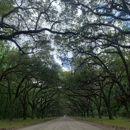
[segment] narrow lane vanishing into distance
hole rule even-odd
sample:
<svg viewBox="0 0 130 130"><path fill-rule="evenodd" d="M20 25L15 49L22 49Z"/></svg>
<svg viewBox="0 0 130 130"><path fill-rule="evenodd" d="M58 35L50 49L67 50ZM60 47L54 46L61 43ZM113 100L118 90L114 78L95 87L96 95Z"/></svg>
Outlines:
<svg viewBox="0 0 130 130"><path fill-rule="evenodd" d="M78 121L68 117L63 117L53 120L49 121L39 124L38 124L24 128L17 129L20 130L107 130L105 129L98 128L89 124L87 124L87 122Z"/></svg>

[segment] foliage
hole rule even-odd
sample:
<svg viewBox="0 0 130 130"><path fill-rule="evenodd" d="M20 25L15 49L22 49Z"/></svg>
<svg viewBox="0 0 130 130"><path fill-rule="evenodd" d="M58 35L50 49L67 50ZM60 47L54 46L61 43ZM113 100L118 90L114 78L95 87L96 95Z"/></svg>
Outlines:
<svg viewBox="0 0 130 130"><path fill-rule="evenodd" d="M0 16L3 15L4 15L9 12L13 9L13 6L14 0L8 0L4 1L6 0L1 0L0 3L1 1L0 8Z"/></svg>
<svg viewBox="0 0 130 130"><path fill-rule="evenodd" d="M45 0L23 1L1 0L0 11L0 16L1 20L0 25L0 86L0 103L2 112L0 115L1 118L10 118L11 121L15 117L23 117L25 120L28 116L34 118L37 116L38 118L42 117L59 115L67 113L71 115L94 117L96 112L100 118L105 114L109 115L109 119L113 119L113 114L118 115L127 115L130 119L130 76L129 43L130 39L129 36L130 32L129 28L130 14L130 4L128 0L120 0L116 1L112 0L108 1L100 0L96 1L92 0L87 1L83 0ZM71 72L65 72L61 70L60 66L54 63L53 57L51 54L55 47L58 52L57 56L65 55L63 62L66 61L71 65ZM16 44L17 49L6 44ZM61 111L57 110L65 107L65 110ZM53 42L55 46L52 48Z"/></svg>

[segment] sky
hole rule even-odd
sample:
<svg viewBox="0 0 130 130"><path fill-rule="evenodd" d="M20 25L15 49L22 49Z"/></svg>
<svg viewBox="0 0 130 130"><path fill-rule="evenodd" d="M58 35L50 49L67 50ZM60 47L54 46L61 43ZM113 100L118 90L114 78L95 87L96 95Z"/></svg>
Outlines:
<svg viewBox="0 0 130 130"><path fill-rule="evenodd" d="M53 41L51 44L52 48L56 49L52 52L50 53L53 55L55 62L59 64L63 70L64 71L69 71L71 68L67 60L63 62L65 63L63 65L62 63L62 59L66 58L65 57L65 55L63 54L58 53L57 48L54 44ZM68 53L67 57L70 57L68 58L72 57L72 54L71 53Z"/></svg>

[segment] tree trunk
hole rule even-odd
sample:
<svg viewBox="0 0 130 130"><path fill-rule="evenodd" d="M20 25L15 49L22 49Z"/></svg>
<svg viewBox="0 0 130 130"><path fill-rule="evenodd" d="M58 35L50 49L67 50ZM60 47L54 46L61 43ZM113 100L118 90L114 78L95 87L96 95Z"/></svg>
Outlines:
<svg viewBox="0 0 130 130"><path fill-rule="evenodd" d="M17 110L17 115L16 113L17 120L20 116L20 109L21 105L20 107L20 102L18 102L17 107L18 107Z"/></svg>
<svg viewBox="0 0 130 130"><path fill-rule="evenodd" d="M110 99L108 100L107 101L105 97L104 100L104 101L106 105L108 111L108 115L109 119L113 119L112 110L111 111Z"/></svg>
<svg viewBox="0 0 130 130"><path fill-rule="evenodd" d="M98 110L98 116L100 120L102 117L100 108L96 109Z"/></svg>
<svg viewBox="0 0 130 130"><path fill-rule="evenodd" d="M4 120L6 118L7 114L8 102L8 97L7 95L6 102L6 103L3 116Z"/></svg>
<svg viewBox="0 0 130 130"><path fill-rule="evenodd" d="M27 109L26 104L23 108L23 119L26 120L27 115L26 112L27 114Z"/></svg>
<svg viewBox="0 0 130 130"><path fill-rule="evenodd" d="M92 106L91 108L91 113L93 119L94 117L94 112Z"/></svg>
<svg viewBox="0 0 130 130"><path fill-rule="evenodd" d="M113 119L111 108L109 104L107 104L108 115L109 119Z"/></svg>
<svg viewBox="0 0 130 130"><path fill-rule="evenodd" d="M9 120L12 121L13 120L14 112L14 105L11 101L10 104L11 102L10 107L10 116Z"/></svg>
<svg viewBox="0 0 130 130"><path fill-rule="evenodd" d="M42 110L41 115L42 120L45 116L44 113L44 110ZM54 117L54 112L53 115Z"/></svg>
<svg viewBox="0 0 130 130"><path fill-rule="evenodd" d="M32 115L31 119L34 119L35 117L35 106L32 106Z"/></svg>

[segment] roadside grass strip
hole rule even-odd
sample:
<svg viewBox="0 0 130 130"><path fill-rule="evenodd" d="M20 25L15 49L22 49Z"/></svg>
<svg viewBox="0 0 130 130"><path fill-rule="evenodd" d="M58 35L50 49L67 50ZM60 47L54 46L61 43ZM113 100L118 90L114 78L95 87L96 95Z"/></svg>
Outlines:
<svg viewBox="0 0 130 130"><path fill-rule="evenodd" d="M34 124L39 123L40 123L54 119L56 118L52 117L54 118L51 117L50 118L38 119L33 119L27 118L26 120L20 119L14 119L13 121L5 120L0 120L0 129L3 128L11 128L25 126Z"/></svg>
<svg viewBox="0 0 130 130"><path fill-rule="evenodd" d="M130 119L121 117L118 117L111 120L108 119L108 117L102 117L102 119L100 119L97 117L93 118L89 117L90 118L86 117L74 117L75 119L87 121L92 122L103 124L113 126L123 127L126 128L130 128Z"/></svg>

